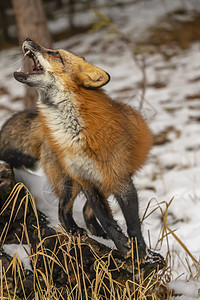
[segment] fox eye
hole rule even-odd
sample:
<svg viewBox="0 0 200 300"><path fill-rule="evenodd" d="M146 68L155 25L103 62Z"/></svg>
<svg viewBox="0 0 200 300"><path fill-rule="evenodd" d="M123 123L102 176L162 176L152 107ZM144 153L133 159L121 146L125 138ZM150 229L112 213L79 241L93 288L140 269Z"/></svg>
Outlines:
<svg viewBox="0 0 200 300"><path fill-rule="evenodd" d="M48 54L55 56L60 57L60 54L57 50L56 52L52 51L47 51Z"/></svg>
<svg viewBox="0 0 200 300"><path fill-rule="evenodd" d="M60 53L57 51L58 52L54 52L54 55L58 57L61 57Z"/></svg>
<svg viewBox="0 0 200 300"><path fill-rule="evenodd" d="M61 61L64 66L64 63L59 51L53 52L55 51L47 51L48 54L55 56L59 58L60 58Z"/></svg>

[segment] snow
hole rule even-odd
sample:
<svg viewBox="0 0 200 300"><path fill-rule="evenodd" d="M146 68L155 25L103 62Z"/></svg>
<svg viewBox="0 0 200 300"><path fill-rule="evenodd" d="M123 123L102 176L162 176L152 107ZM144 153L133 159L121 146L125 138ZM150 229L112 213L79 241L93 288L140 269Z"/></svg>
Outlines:
<svg viewBox="0 0 200 300"><path fill-rule="evenodd" d="M200 288L200 282L186 282L182 280L176 280L178 281L170 282L168 285L168 287L176 292L176 294L180 294L181 295L184 289L184 295L185 297L175 297L175 299L191 299L198 298L199 294L198 291ZM186 296L188 298L185 298Z"/></svg>
<svg viewBox="0 0 200 300"><path fill-rule="evenodd" d="M194 79L200 77L200 43L194 43L188 50L180 51L177 55L166 61L160 54L146 55L146 63L147 85L144 105L142 112L155 135L162 132L170 127L167 133L168 142L153 147L148 162L137 175L134 180L139 193L140 203L140 213L141 219L150 200L151 202L147 214L159 207L143 221L143 233L148 245L148 231L150 231L151 247L166 256L168 249L174 258L168 262L171 267L174 280L167 286L175 291L177 295L174 299L197 299L200 283L196 280L192 280L191 271L194 277L198 273L199 268L172 235L168 235L169 249L166 237L161 245L159 241L162 223L162 213L166 208L166 203L172 202L168 209L168 218L167 225L185 245L190 253L199 261L200 251L200 217L200 128L199 124L200 110L200 98L188 99L188 96L200 94L200 82ZM92 34L78 35L55 44L53 48L64 48L85 57L90 62L106 70L111 76L111 81L105 88L108 94L114 98L125 101L134 107L139 107L141 91L137 84L141 81L142 75L126 46L116 36L103 30ZM191 9L200 9L200 0L182 1L175 0L171 1L149 0L141 1L134 5L128 5L119 9L115 7L106 7L104 2L99 1L99 10L108 14L120 27L123 32L129 34L133 39L147 33L146 28L156 23L162 15L181 7L184 1L185 6ZM19 180L25 182L36 199L38 208L48 216L51 225L55 226L59 225L57 200L44 173L41 169L36 173L19 170L15 172ZM21 101L12 102L12 98L23 97L25 87L14 80L12 74L21 64L22 55L19 55L19 48L0 52L0 65L1 69L0 78L1 85L7 90L8 94L0 94L0 104L17 111L21 110L23 106ZM74 212L75 218L79 226L85 227L82 211L85 199L81 194L75 202ZM123 217L115 201L111 197L110 202L116 218L125 231L125 226ZM0 109L0 119L1 125L10 116L12 112ZM59 23L58 19L50 25L56 31L67 23L63 17ZM3 249L13 255L12 248L18 253L22 251L13 246L5 245ZM156 82L165 82L165 87L157 89L151 85ZM113 247L112 241L99 240ZM86 15L92 18L91 12Z"/></svg>
<svg viewBox="0 0 200 300"><path fill-rule="evenodd" d="M30 254L30 250L28 246L28 245L15 244L11 244L7 245L5 244L3 247L3 249L6 253L12 257L17 256L19 256L22 262L24 269L28 270L32 270L31 264L27 254Z"/></svg>

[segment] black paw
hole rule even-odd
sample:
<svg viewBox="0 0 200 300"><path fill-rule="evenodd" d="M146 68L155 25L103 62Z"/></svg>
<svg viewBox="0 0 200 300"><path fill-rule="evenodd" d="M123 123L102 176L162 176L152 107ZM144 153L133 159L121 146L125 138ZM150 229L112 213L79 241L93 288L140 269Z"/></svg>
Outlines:
<svg viewBox="0 0 200 300"><path fill-rule="evenodd" d="M159 265L163 267L167 264L166 263L164 259L161 254L160 254L149 249L147 249L147 251L144 264L147 265Z"/></svg>
<svg viewBox="0 0 200 300"><path fill-rule="evenodd" d="M129 241L128 237L125 236L122 232L118 232L118 237L114 242L118 250L122 253L125 258L130 256L131 254L131 245Z"/></svg>
<svg viewBox="0 0 200 300"><path fill-rule="evenodd" d="M166 261L164 259L160 254L148 249L147 248L146 255L146 256L143 262L141 263L140 268L142 268L144 271L144 275L145 277L149 275L148 274L152 273L152 271L157 270L157 271L162 269L166 267L167 265Z"/></svg>

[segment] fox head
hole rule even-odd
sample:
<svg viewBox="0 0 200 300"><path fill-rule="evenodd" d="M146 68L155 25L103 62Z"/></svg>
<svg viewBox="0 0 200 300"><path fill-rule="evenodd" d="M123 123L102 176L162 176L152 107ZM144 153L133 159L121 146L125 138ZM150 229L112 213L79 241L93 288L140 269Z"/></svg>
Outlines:
<svg viewBox="0 0 200 300"><path fill-rule="evenodd" d="M96 89L101 87L109 82L110 76L106 72L99 68L92 65L85 61L85 59L75 55L67 51L63 50L53 50L47 49L27 38L22 45L22 49L26 56L27 56L33 60L33 72L29 73L25 73L20 70L14 73L15 79L30 86L37 88L38 90L47 89L50 85L57 84L57 88L68 90L74 90L78 87L81 86L87 89Z"/></svg>

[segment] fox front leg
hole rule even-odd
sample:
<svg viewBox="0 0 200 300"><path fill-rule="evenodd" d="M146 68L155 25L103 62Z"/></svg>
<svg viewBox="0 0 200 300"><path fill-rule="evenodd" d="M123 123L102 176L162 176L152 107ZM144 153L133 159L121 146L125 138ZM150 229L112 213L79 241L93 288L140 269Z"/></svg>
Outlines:
<svg viewBox="0 0 200 300"><path fill-rule="evenodd" d="M73 215L73 204L75 199L80 192L81 189L79 184L75 181L70 178L63 170L54 152L49 146L48 141L44 141L41 148L41 162L45 172L57 195L59 199L59 219L62 225L66 231L72 234L84 234L87 232L82 228L78 227L78 226L74 220Z"/></svg>
<svg viewBox="0 0 200 300"><path fill-rule="evenodd" d="M64 188L62 197L59 200L59 219L64 228L71 234L76 235L85 235L87 234L86 230L78 226L74 220L73 215L73 206L75 198L76 198L80 191L80 187L76 182L69 178L66 178L66 179L64 183Z"/></svg>

